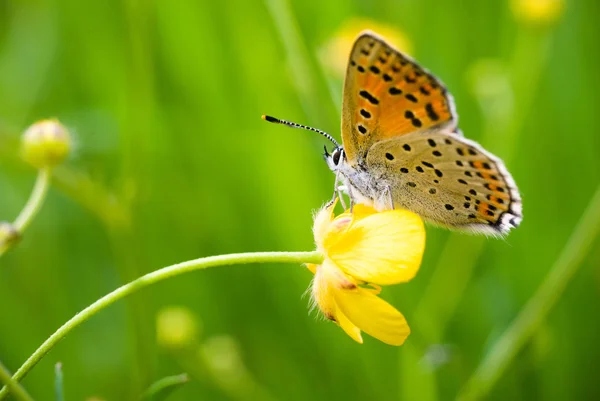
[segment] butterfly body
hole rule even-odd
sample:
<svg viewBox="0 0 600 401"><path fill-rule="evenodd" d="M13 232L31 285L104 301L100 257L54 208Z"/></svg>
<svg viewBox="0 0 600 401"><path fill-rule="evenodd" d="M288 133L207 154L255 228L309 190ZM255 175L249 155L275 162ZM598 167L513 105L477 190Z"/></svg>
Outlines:
<svg viewBox="0 0 600 401"><path fill-rule="evenodd" d="M512 228L518 226L522 218L520 196L514 181L501 160L485 150L477 143L464 138L457 128L457 118L453 99L441 82L413 60L397 51L372 32L364 32L358 38L351 53L345 80L342 117L342 131L343 145L336 148L326 159L329 167L340 178L352 201L371 205L378 209L404 208L413 211L429 221L442 226L493 235L504 235Z"/></svg>

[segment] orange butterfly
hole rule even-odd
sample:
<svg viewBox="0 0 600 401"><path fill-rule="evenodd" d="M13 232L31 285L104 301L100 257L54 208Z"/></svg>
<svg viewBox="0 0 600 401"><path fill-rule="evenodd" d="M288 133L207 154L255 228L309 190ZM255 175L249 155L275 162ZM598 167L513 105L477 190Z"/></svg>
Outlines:
<svg viewBox="0 0 600 401"><path fill-rule="evenodd" d="M442 82L407 56L395 49L374 33L366 31L359 35L351 52L344 85L342 116L342 147L324 131L264 115L267 121L313 130L327 136L336 146L330 155L326 150L326 163L336 175L336 187L339 178L352 201L372 205L379 210L403 208L413 211L429 221L446 227L494 235L508 233L510 229L519 225L522 218L521 198L515 183L503 162L475 142L464 138L457 126L457 116L453 99Z"/></svg>

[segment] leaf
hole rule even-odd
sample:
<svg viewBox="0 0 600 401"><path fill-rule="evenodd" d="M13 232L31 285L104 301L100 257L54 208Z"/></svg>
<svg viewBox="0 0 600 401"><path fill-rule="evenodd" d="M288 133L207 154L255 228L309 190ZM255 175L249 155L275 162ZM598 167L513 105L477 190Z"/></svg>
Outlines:
<svg viewBox="0 0 600 401"><path fill-rule="evenodd" d="M147 400L158 401L165 400L173 391L189 381L189 377L187 373L177 375L164 377L165 378L160 379L151 385L149 387L142 395L140 398L142 400Z"/></svg>

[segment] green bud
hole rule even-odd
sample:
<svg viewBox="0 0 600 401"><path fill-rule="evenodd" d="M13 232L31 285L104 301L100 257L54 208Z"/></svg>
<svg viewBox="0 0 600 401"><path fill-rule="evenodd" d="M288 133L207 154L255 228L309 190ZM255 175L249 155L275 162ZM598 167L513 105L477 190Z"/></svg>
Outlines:
<svg viewBox="0 0 600 401"><path fill-rule="evenodd" d="M0 222L0 248L10 247L16 243L20 240L20 235L18 231L14 226L14 225L8 222Z"/></svg>
<svg viewBox="0 0 600 401"><path fill-rule="evenodd" d="M24 159L36 168L53 167L63 162L67 157L72 147L72 142L70 133L58 120L52 119L37 121L27 129L22 136L22 154Z"/></svg>

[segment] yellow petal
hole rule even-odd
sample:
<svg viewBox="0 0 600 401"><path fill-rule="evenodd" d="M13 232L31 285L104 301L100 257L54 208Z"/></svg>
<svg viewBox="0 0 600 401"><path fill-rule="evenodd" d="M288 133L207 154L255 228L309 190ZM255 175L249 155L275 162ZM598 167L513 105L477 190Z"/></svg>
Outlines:
<svg viewBox="0 0 600 401"><path fill-rule="evenodd" d="M327 318L336 322L351 338L360 343L363 342L360 331L338 308L333 297L332 286L355 285L345 278L341 272L336 267L326 260L323 266L312 265L316 270L315 276L312 287L312 296L315 304L323 314Z"/></svg>
<svg viewBox="0 0 600 401"><path fill-rule="evenodd" d="M363 218L355 218L350 227L338 235L337 242L330 241L325 244L325 251L334 263L346 274L362 281L385 285L393 284L408 281L413 278L419 269L425 245L425 232L422 220L414 213L404 210L395 210L371 214Z"/></svg>
<svg viewBox="0 0 600 401"><path fill-rule="evenodd" d="M321 250L321 245L323 244L325 236L327 235L330 225L333 219L333 211L337 202L337 197L334 202L321 208L317 213L314 218L313 233L317 247Z"/></svg>
<svg viewBox="0 0 600 401"><path fill-rule="evenodd" d="M315 304L326 318L330 320L336 320L336 306L331 289L331 284L326 269L325 272L322 266L316 266L316 271L312 286L312 297Z"/></svg>
<svg viewBox="0 0 600 401"><path fill-rule="evenodd" d="M361 344L364 342L362 338L360 329L349 320L343 312L338 308L336 311L336 318L339 325L352 339Z"/></svg>
<svg viewBox="0 0 600 401"><path fill-rule="evenodd" d="M317 269L317 265L309 263L306 263L305 266L314 274L316 274Z"/></svg>
<svg viewBox="0 0 600 401"><path fill-rule="evenodd" d="M362 204L357 204L353 206L352 214L356 220L361 219L373 214L378 213L373 207Z"/></svg>
<svg viewBox="0 0 600 401"><path fill-rule="evenodd" d="M380 294L382 290L382 287L373 283L368 283L360 287L367 291L368 291L376 295Z"/></svg>
<svg viewBox="0 0 600 401"><path fill-rule="evenodd" d="M339 309L338 316L345 315L351 323L361 330L387 344L392 345L402 345L410 333L410 329L403 315L397 310L389 304L371 292L358 287L353 290L346 290L332 287L333 296Z"/></svg>
<svg viewBox="0 0 600 401"><path fill-rule="evenodd" d="M327 250L335 246L343 237L344 232L348 230L354 218L351 213L343 213L335 218L329 225L325 234L322 238L321 247L322 245L322 250L326 255Z"/></svg>

